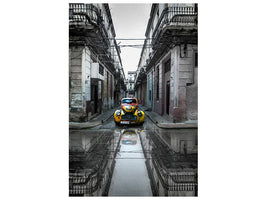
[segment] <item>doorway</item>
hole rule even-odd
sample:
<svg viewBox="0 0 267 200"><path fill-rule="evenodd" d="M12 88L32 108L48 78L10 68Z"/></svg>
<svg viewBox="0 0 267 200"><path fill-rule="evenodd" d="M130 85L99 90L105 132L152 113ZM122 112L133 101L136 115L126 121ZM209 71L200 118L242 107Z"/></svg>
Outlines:
<svg viewBox="0 0 267 200"><path fill-rule="evenodd" d="M98 103L98 86L96 85L91 85L91 101L93 105L92 111L92 115L93 114L97 113Z"/></svg>
<svg viewBox="0 0 267 200"><path fill-rule="evenodd" d="M166 88L166 112L169 116L169 112L170 100L170 81L167 81Z"/></svg>

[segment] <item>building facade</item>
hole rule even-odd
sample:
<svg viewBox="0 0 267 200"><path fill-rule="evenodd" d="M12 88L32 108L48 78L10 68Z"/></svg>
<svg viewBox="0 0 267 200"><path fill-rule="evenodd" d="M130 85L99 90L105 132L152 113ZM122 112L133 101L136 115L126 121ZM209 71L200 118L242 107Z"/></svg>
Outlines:
<svg viewBox="0 0 267 200"><path fill-rule="evenodd" d="M197 4L153 4L151 10L150 16L146 32L146 37L137 70L137 78L135 82L135 87L137 92L140 96L142 103L152 110L174 122L180 122L188 120L197 120L198 108L197 110L198 88L198 50L197 39L198 35L197 20Z"/></svg>
<svg viewBox="0 0 267 200"><path fill-rule="evenodd" d="M114 40L116 49L116 51L114 51L114 57L116 73L115 74L115 89L114 94L115 102L115 106L119 106L121 98L122 98L126 97L127 89L127 81L125 75L124 70L122 66L122 60L121 62L120 52L121 52L119 47L116 42L116 40Z"/></svg>
<svg viewBox="0 0 267 200"><path fill-rule="evenodd" d="M123 92L121 90L126 90L124 82L125 76L122 67L120 56L120 51L115 40L115 32L108 4L83 4L71 3L69 6L69 105L70 121L85 121L90 117L98 113L101 113L115 106L116 99L118 99Z"/></svg>

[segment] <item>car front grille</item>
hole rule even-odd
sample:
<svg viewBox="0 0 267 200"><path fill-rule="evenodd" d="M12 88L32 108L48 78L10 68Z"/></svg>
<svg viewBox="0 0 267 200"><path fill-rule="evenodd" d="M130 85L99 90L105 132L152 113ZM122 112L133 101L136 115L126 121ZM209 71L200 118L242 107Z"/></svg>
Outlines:
<svg viewBox="0 0 267 200"><path fill-rule="evenodd" d="M137 120L137 116L136 116L131 113L124 113L126 114L121 116L121 120Z"/></svg>

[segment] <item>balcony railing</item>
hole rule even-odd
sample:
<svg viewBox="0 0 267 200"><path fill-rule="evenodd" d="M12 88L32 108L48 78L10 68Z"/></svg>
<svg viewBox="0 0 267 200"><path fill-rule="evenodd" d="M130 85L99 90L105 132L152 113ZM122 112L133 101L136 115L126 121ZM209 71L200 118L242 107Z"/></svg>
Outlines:
<svg viewBox="0 0 267 200"><path fill-rule="evenodd" d="M158 22L153 33L152 38L155 39L164 27L168 25L173 25L178 27L191 26L196 26L197 24L197 7L187 6L189 7L168 7L163 10Z"/></svg>
<svg viewBox="0 0 267 200"><path fill-rule="evenodd" d="M94 6L90 4L71 3L70 3L69 6L69 18L70 22L88 22L96 24L98 24L98 22L100 15L97 8Z"/></svg>
<svg viewBox="0 0 267 200"><path fill-rule="evenodd" d="M110 46L108 38L108 34L104 24L104 21L102 16L101 13L97 7L91 4L75 3L70 3L69 6L69 23L71 24L84 23L84 25L90 24L98 26L99 28L106 45Z"/></svg>

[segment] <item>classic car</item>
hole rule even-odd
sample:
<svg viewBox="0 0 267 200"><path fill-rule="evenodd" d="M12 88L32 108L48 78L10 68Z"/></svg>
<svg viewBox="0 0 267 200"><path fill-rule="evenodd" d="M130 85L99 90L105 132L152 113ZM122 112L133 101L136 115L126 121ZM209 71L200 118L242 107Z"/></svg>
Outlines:
<svg viewBox="0 0 267 200"><path fill-rule="evenodd" d="M121 107L120 109L115 111L114 116L114 120L116 124L116 125L127 124L143 124L144 122L145 114L143 111L139 110L138 109L138 102L136 98L123 98L121 101Z"/></svg>

